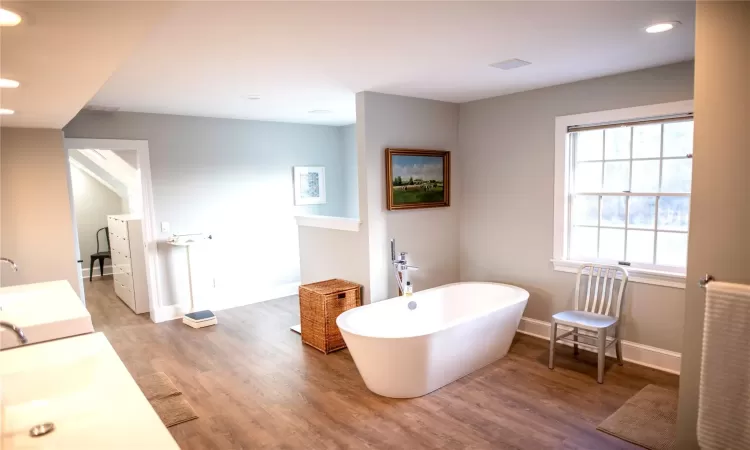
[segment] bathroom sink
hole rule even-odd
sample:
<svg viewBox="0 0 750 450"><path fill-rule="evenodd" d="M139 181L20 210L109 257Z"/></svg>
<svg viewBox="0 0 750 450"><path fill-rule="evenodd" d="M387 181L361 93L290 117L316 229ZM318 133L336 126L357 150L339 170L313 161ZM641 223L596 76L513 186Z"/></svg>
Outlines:
<svg viewBox="0 0 750 450"><path fill-rule="evenodd" d="M130 448L177 449L177 445L152 408L103 334L95 333L14 349L0 353L0 400L2 407L2 434L0 447L4 450L38 448ZM33 426L49 422L54 423L55 429L48 435L32 438L28 432Z"/></svg>
<svg viewBox="0 0 750 450"><path fill-rule="evenodd" d="M13 307L15 303L22 302L35 294L32 292L10 292L12 293L0 294L0 312L4 309L8 307Z"/></svg>
<svg viewBox="0 0 750 450"><path fill-rule="evenodd" d="M29 344L42 342L94 332L90 315L81 301L67 281L56 281L52 282L6 287L0 289L0 321L10 322L23 330ZM11 331L4 329L0 329L0 349L4 350L20 345L16 335Z"/></svg>

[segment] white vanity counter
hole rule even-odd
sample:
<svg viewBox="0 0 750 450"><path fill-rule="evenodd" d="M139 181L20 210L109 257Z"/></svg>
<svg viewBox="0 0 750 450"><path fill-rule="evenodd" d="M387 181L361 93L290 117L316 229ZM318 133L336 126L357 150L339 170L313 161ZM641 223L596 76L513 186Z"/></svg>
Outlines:
<svg viewBox="0 0 750 450"><path fill-rule="evenodd" d="M179 449L176 443L151 406L104 335L95 333L0 352L0 388L2 392L2 439L0 446L3 450L36 449ZM28 433L32 426L47 422L54 422L55 430L46 436L31 438Z"/></svg>
<svg viewBox="0 0 750 450"><path fill-rule="evenodd" d="M67 281L49 282L23 285L0 288L0 321L10 322L23 330L29 344L42 342L94 332L90 315L81 300ZM16 335L10 330L0 329L0 349L7 349L20 345Z"/></svg>

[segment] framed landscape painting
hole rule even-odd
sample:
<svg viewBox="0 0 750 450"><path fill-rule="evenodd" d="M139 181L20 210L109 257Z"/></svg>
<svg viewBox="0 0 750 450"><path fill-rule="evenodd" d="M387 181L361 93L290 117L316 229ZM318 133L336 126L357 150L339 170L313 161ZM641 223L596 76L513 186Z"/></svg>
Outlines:
<svg viewBox="0 0 750 450"><path fill-rule="evenodd" d="M390 149L385 150L386 156L386 168L387 206L388 210L411 209L449 206L450 190L450 155L448 151L401 149Z"/></svg>

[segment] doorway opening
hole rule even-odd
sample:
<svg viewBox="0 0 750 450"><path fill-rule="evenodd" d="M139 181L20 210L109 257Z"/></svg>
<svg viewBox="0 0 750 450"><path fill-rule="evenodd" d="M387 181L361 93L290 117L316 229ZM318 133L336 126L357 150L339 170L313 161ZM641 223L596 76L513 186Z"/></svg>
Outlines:
<svg viewBox="0 0 750 450"><path fill-rule="evenodd" d="M148 314L153 322L159 321L158 260L148 146L148 141L95 139L65 139L71 182L70 198L73 211L75 238L81 296L90 312L92 308L107 309L100 313L117 314L127 317L136 314Z"/></svg>

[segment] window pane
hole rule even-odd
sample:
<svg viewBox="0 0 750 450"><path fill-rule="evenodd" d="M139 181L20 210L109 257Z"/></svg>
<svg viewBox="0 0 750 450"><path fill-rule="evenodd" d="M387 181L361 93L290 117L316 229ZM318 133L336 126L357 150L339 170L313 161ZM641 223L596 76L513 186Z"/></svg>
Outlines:
<svg viewBox="0 0 750 450"><path fill-rule="evenodd" d="M572 220L574 225L590 225L597 226L598 224L599 210L599 196L575 196L573 199Z"/></svg>
<svg viewBox="0 0 750 450"><path fill-rule="evenodd" d="M597 255L597 241L598 237L597 228L591 227L573 227L571 231L570 256L573 259L582 259L595 258Z"/></svg>
<svg viewBox="0 0 750 450"><path fill-rule="evenodd" d="M662 197L659 199L658 222L658 228L662 230L688 231L689 212L690 200L688 197Z"/></svg>
<svg viewBox="0 0 750 450"><path fill-rule="evenodd" d="M655 158L660 156L661 134L661 124L650 124L648 125L642 125L633 127L633 158Z"/></svg>
<svg viewBox="0 0 750 450"><path fill-rule="evenodd" d="M657 232L657 250L656 263L659 265L685 267L687 259L687 247L688 237L687 233L679 233Z"/></svg>
<svg viewBox="0 0 750 450"><path fill-rule="evenodd" d="M686 158L685 159L663 160L662 187L661 192L671 192L686 193L690 192L692 175L692 159Z"/></svg>
<svg viewBox="0 0 750 450"><path fill-rule="evenodd" d="M643 228L653 228L655 224L655 209L656 197L629 197L629 203L628 222L629 226Z"/></svg>
<svg viewBox="0 0 750 450"><path fill-rule="evenodd" d="M603 130L592 130L589 131L576 132L576 143L575 152L577 161L603 160Z"/></svg>
<svg viewBox="0 0 750 450"><path fill-rule="evenodd" d="M632 181L631 192L657 192L659 187L659 160L649 160L647 161L633 161L632 166Z"/></svg>
<svg viewBox="0 0 750 450"><path fill-rule="evenodd" d="M673 156L685 156L693 153L693 121L686 121L684 122L664 123L664 156L668 157Z"/></svg>
<svg viewBox="0 0 750 450"><path fill-rule="evenodd" d="M612 192L617 191L625 191L629 189L629 177L630 163L626 161L621 162L604 162L604 183L603 190Z"/></svg>
<svg viewBox="0 0 750 450"><path fill-rule="evenodd" d="M615 229L610 229L602 228L600 231L599 254L599 258L617 261L620 261L624 259L625 236L625 230Z"/></svg>
<svg viewBox="0 0 750 450"><path fill-rule="evenodd" d="M652 231L628 230L627 247L626 259L630 262L635 262L653 264L654 244L654 232Z"/></svg>
<svg viewBox="0 0 750 450"><path fill-rule="evenodd" d="M620 128L611 128L605 130L605 159L629 159L630 156L631 127L622 127Z"/></svg>
<svg viewBox="0 0 750 450"><path fill-rule="evenodd" d="M600 191L602 186L602 162L587 162L577 164L575 170L575 187L577 192L583 192Z"/></svg>
<svg viewBox="0 0 750 450"><path fill-rule="evenodd" d="M623 196L603 196L601 208L602 209L601 220L601 224L605 226L625 226L625 204L626 198Z"/></svg>

